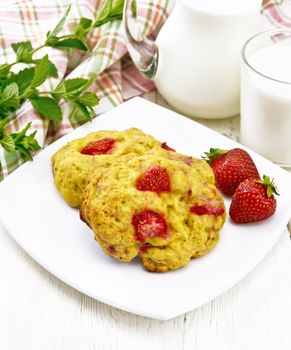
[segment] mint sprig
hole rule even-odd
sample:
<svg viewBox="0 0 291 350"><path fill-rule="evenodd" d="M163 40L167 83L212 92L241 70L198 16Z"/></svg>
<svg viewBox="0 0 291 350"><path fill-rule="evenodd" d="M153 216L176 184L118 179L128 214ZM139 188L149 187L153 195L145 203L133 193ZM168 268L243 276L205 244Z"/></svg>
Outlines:
<svg viewBox="0 0 291 350"><path fill-rule="evenodd" d="M9 133L7 126L9 117L13 115L26 101L30 101L33 107L42 118L59 123L62 119L62 111L60 105L63 101L69 101L75 105L77 112L73 117L76 121L81 122L91 120L94 115L93 107L100 103L96 93L87 91L94 79L75 78L62 81L51 91L42 91L41 86L51 77L58 78L58 69L46 54L39 58L34 58L35 53L45 47L51 47L62 50L75 49L87 52L91 50L86 38L91 31L100 26L113 21L122 19L124 0L106 0L95 19L81 18L75 29L72 33L63 33L65 24L70 11L70 6L53 29L47 33L44 43L35 48L30 41L10 44L15 54L15 60L0 65L0 143L6 152L18 151L27 159L32 159L32 154L41 148L35 138L36 131L29 134L30 122L20 131L16 133ZM19 64L28 66L16 73L11 68Z"/></svg>
<svg viewBox="0 0 291 350"><path fill-rule="evenodd" d="M31 126L31 122L26 125L24 129L17 133L14 133L10 135L14 142L14 144L15 150L19 151L26 159L32 160L32 152L36 152L41 149L41 148L36 139L35 140L36 131L28 135L27 136L27 132Z"/></svg>
<svg viewBox="0 0 291 350"><path fill-rule="evenodd" d="M27 133L31 125L30 121L20 132L7 135L4 132L4 128L8 123L8 118L0 121L0 143L7 153L8 152L18 151L27 159L32 160L32 153L37 151L41 148L36 139L35 140L36 131L30 134Z"/></svg>

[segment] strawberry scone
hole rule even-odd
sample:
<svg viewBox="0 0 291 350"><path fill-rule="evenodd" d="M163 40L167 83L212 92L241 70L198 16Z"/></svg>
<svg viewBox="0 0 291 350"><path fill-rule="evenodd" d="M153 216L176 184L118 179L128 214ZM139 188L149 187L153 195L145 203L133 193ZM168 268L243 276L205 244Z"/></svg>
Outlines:
<svg viewBox="0 0 291 350"><path fill-rule="evenodd" d="M109 167L115 159L123 155L130 154L133 156L143 154L154 148L161 148L161 143L151 136L144 133L140 130L135 128L131 128L124 131L100 131L91 133L84 137L70 142L53 155L52 160L52 166L55 183L58 190L68 204L74 207L79 207L81 202L81 194L87 183L92 171Z"/></svg>
<svg viewBox="0 0 291 350"><path fill-rule="evenodd" d="M201 167L202 161L179 159L172 159L172 151L166 156L160 152L152 153L141 156L137 156L127 161L120 161L101 174L93 175L83 194L83 200L80 211L81 218L91 227L95 238L100 244L105 253L122 261L128 262L139 255L147 271L162 272L177 269L185 265L193 258L204 255L214 247L219 238L219 233L225 221L226 214L223 200L219 192L215 187L212 173L208 165Z"/></svg>

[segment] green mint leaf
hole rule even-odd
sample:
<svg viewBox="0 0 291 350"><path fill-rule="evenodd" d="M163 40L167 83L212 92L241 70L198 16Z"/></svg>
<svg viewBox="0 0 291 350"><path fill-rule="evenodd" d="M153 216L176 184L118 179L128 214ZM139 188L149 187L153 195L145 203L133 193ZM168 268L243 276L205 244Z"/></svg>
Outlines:
<svg viewBox="0 0 291 350"><path fill-rule="evenodd" d="M15 75L12 79L18 86L19 90L19 95L22 95L25 91L30 85L34 77L35 73L35 68L26 68Z"/></svg>
<svg viewBox="0 0 291 350"><path fill-rule="evenodd" d="M98 27L108 22L110 22L117 19L122 19L123 14L123 10L124 0L118 0L114 1L110 0L106 0L104 4L95 21L93 27ZM133 12L135 9L135 3L131 6L133 7Z"/></svg>
<svg viewBox="0 0 291 350"><path fill-rule="evenodd" d="M97 15L97 17L95 21L95 23L99 22L103 22L109 15L111 11L112 7L112 0L106 0L103 5L101 9Z"/></svg>
<svg viewBox="0 0 291 350"><path fill-rule="evenodd" d="M2 131L8 123L8 118L4 118L6 119L0 120L0 131Z"/></svg>
<svg viewBox="0 0 291 350"><path fill-rule="evenodd" d="M54 99L58 101L62 98L64 98L66 94L66 90L65 88L64 81L61 81L54 90L51 94Z"/></svg>
<svg viewBox="0 0 291 350"><path fill-rule="evenodd" d="M66 49L70 48L77 49L84 51L88 51L88 45L79 39L75 38L68 38L66 39L51 41L48 42L48 46L60 49Z"/></svg>
<svg viewBox="0 0 291 350"><path fill-rule="evenodd" d="M35 136L37 132L38 131L35 131L27 137L28 139L29 148L33 151L37 151L41 149L41 148L36 139L35 140Z"/></svg>
<svg viewBox="0 0 291 350"><path fill-rule="evenodd" d="M58 78L58 70L54 63L49 60L49 76L56 78Z"/></svg>
<svg viewBox="0 0 291 350"><path fill-rule="evenodd" d="M78 28L81 28L85 30L89 28L92 24L92 20L84 17L82 17L79 22Z"/></svg>
<svg viewBox="0 0 291 350"><path fill-rule="evenodd" d="M35 138L36 132L35 130L31 135L26 135L26 133L30 127L31 126L31 122L29 122L20 132L12 134L9 136L13 139L15 147L15 150L17 150L28 159L32 160L32 157L31 152L34 151L38 151L40 148L40 146Z"/></svg>
<svg viewBox="0 0 291 350"><path fill-rule="evenodd" d="M85 92L82 96L78 97L77 97L76 101L80 102L85 105L88 106L92 107L98 104L99 102L99 98L92 92Z"/></svg>
<svg viewBox="0 0 291 350"><path fill-rule="evenodd" d="M28 42L24 42L12 43L11 46L16 55L18 56L19 52L29 52L33 50L32 45L30 41L26 41Z"/></svg>
<svg viewBox="0 0 291 350"><path fill-rule="evenodd" d="M61 30L62 30L65 23L67 17L71 8L71 6L69 6L66 11L65 13L56 26L53 30L47 33L47 39L57 36Z"/></svg>
<svg viewBox="0 0 291 350"><path fill-rule="evenodd" d="M33 159L30 151L25 148L22 144L19 144L15 146L15 149L19 151L26 159L31 160Z"/></svg>
<svg viewBox="0 0 291 350"><path fill-rule="evenodd" d="M91 121L92 120L92 116L90 110L82 103L75 101L75 104L77 108L77 110L74 115L74 119L79 122Z"/></svg>
<svg viewBox="0 0 291 350"><path fill-rule="evenodd" d="M22 42L10 44L17 57L18 62L31 63L32 61L32 50L33 50L31 42L27 41L28 42Z"/></svg>
<svg viewBox="0 0 291 350"><path fill-rule="evenodd" d="M118 16L122 16L123 12L124 2L124 0L117 0L115 1L114 1L111 12L110 11L110 16L113 17ZM132 10L134 15L136 16L136 2L137 1L133 0L132 5Z"/></svg>
<svg viewBox="0 0 291 350"><path fill-rule="evenodd" d="M11 66L8 64L4 64L0 65L0 78L6 78L8 74L10 71Z"/></svg>
<svg viewBox="0 0 291 350"><path fill-rule="evenodd" d="M31 143L27 143L27 137L25 137L22 142L15 145L15 149L19 151L23 156L29 160L33 160L31 152L32 152L36 151L31 147ZM36 140L34 140L35 142L38 146L38 151L41 147L39 145Z"/></svg>
<svg viewBox="0 0 291 350"><path fill-rule="evenodd" d="M16 83L12 83L7 86L4 89L1 95L0 101L0 105L3 107L10 108L18 108L20 107L19 98L19 91L18 86Z"/></svg>
<svg viewBox="0 0 291 350"><path fill-rule="evenodd" d="M74 78L72 79L68 79L63 81L64 83L66 93L78 93L88 87L89 80L84 78Z"/></svg>
<svg viewBox="0 0 291 350"><path fill-rule="evenodd" d="M80 40L84 39L90 30L92 28L90 28L92 24L93 21L90 19L82 17L80 20L78 25L75 31L75 36L79 38L80 38Z"/></svg>
<svg viewBox="0 0 291 350"><path fill-rule="evenodd" d="M0 143L4 149L8 152L11 152L15 150L15 143L13 138L10 134L9 136L7 136L0 140Z"/></svg>
<svg viewBox="0 0 291 350"><path fill-rule="evenodd" d="M5 108L3 108L0 104L0 120L6 119L9 115L9 111Z"/></svg>
<svg viewBox="0 0 291 350"><path fill-rule="evenodd" d="M137 16L137 7L136 0L133 0L131 6L132 15L135 17Z"/></svg>
<svg viewBox="0 0 291 350"><path fill-rule="evenodd" d="M49 63L49 75L50 77L54 77L57 78L58 76L58 70L54 63L49 60L48 59ZM38 64L40 61L40 59L36 59L38 60L34 60L33 63Z"/></svg>
<svg viewBox="0 0 291 350"><path fill-rule="evenodd" d="M40 59L36 66L35 71L35 73L33 79L31 83L31 87L34 88L39 86L43 84L47 78L48 78L50 69L51 63L48 58L48 55L46 55L41 59Z"/></svg>
<svg viewBox="0 0 291 350"><path fill-rule="evenodd" d="M39 95L39 91L35 88L31 88L29 87L25 92L24 96L23 97L24 100L30 100L32 98L33 100L33 98L38 96Z"/></svg>
<svg viewBox="0 0 291 350"><path fill-rule="evenodd" d="M16 83L18 86L19 92L19 96L21 96L30 85L34 76L34 74L35 68L27 68L25 69L20 71L16 74L12 75L12 77L5 80L3 83L2 87L8 86L8 85L12 83Z"/></svg>
<svg viewBox="0 0 291 350"><path fill-rule="evenodd" d="M51 38L47 39L46 44L46 46L54 47L54 46L60 39L57 37L49 37Z"/></svg>
<svg viewBox="0 0 291 350"><path fill-rule="evenodd" d="M53 99L48 97L41 97L37 96L35 97L30 99L31 102L36 111L43 117L44 117L50 120L57 121L61 121L62 119L62 114L61 109L57 102Z"/></svg>
<svg viewBox="0 0 291 350"><path fill-rule="evenodd" d="M30 127L32 123L30 121L24 128L24 130L23 128L20 132L10 135L14 138L14 142L17 143L19 140L19 143L22 139L26 134L26 133Z"/></svg>
<svg viewBox="0 0 291 350"><path fill-rule="evenodd" d="M70 96L79 94L82 92L91 84L89 80L84 78L74 78L72 79L68 79L63 81L59 83L55 90L55 93L65 95L64 97L70 97L67 95L71 95Z"/></svg>
<svg viewBox="0 0 291 350"><path fill-rule="evenodd" d="M24 148L28 150L30 147L30 142L29 137L25 136L27 137L25 137L21 140L22 141L18 143L18 145L21 144Z"/></svg>
<svg viewBox="0 0 291 350"><path fill-rule="evenodd" d="M1 140L4 136L3 130L8 123L8 115L5 119L1 120L0 121L0 138Z"/></svg>

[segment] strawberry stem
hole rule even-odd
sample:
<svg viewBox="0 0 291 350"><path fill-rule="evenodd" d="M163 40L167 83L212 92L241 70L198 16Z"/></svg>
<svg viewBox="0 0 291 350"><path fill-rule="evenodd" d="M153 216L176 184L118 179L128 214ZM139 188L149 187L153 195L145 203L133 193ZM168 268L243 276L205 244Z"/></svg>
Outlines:
<svg viewBox="0 0 291 350"><path fill-rule="evenodd" d="M202 159L206 160L209 164L216 158L219 156L224 154L228 152L227 150L218 149L214 148L210 148L209 152L204 152L205 156L202 156Z"/></svg>
<svg viewBox="0 0 291 350"><path fill-rule="evenodd" d="M263 177L259 182L265 186L266 188L268 198L269 196L270 198L273 194L280 195L276 186L274 182L274 179L271 180L269 176L263 175Z"/></svg>

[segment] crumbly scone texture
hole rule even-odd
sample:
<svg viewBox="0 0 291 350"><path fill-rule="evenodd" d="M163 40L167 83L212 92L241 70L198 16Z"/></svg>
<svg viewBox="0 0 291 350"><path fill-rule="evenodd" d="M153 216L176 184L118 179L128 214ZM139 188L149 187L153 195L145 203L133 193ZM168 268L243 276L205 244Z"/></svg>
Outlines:
<svg viewBox="0 0 291 350"><path fill-rule="evenodd" d="M52 158L52 166L55 184L58 190L67 203L72 206L78 208L81 203L81 195L93 170L95 171L102 171L110 166L115 160L121 156L129 154L132 156L144 154L154 148L160 148L161 143L150 135L144 133L140 130L135 128L131 128L124 131L103 131L93 132L82 138L70 142L55 153ZM90 143L106 138L113 138L115 141L115 145L111 154L89 155L81 153L81 150Z"/></svg>
<svg viewBox="0 0 291 350"><path fill-rule="evenodd" d="M219 239L219 233L225 221L226 216L223 199L215 186L212 171L205 161L187 157L187 162L178 153L173 156L173 152L154 152L117 163L101 174L93 174L83 194L83 200L80 211L81 219L89 225L94 233L94 237L99 243L106 254L125 262L130 261L139 255L147 271L162 272L177 269L188 264L191 258L203 256L213 248ZM145 191L137 189L137 182L141 175L147 173L152 167L165 169L170 182L170 190L166 192ZM150 224L143 232L143 238L139 238L133 217L146 218L154 215L158 217L156 221L160 234L154 235L156 228ZM147 225L146 219L140 219L139 225Z"/></svg>

